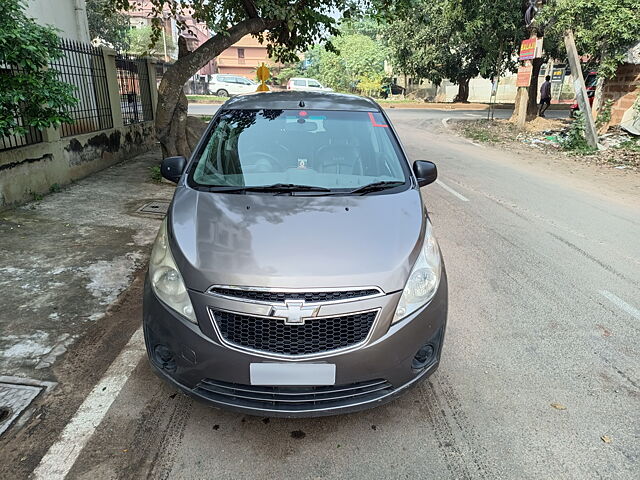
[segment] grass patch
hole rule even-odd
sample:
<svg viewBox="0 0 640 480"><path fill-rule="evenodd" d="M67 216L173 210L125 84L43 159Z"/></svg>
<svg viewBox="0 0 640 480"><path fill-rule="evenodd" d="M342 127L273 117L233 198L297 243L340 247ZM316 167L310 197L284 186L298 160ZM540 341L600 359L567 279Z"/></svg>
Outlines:
<svg viewBox="0 0 640 480"><path fill-rule="evenodd" d="M157 183L161 183L162 179L161 170L159 165L154 165L149 168L149 176L152 182Z"/></svg>
<svg viewBox="0 0 640 480"><path fill-rule="evenodd" d="M225 97L221 97L213 95L187 95L187 100L188 98L189 103L223 103L229 98Z"/></svg>
<svg viewBox="0 0 640 480"><path fill-rule="evenodd" d="M501 136L491 128L494 126L492 122L484 120L483 121L467 122L462 122L462 133L468 138L478 142L489 143L497 143L502 140Z"/></svg>
<svg viewBox="0 0 640 480"><path fill-rule="evenodd" d="M57 183L55 183L51 185L49 189L50 193L56 193L61 191L61 186Z"/></svg>
<svg viewBox="0 0 640 480"><path fill-rule="evenodd" d="M637 139L633 138L623 142L615 148L618 148L616 149L627 150L625 151L640 153L640 139Z"/></svg>

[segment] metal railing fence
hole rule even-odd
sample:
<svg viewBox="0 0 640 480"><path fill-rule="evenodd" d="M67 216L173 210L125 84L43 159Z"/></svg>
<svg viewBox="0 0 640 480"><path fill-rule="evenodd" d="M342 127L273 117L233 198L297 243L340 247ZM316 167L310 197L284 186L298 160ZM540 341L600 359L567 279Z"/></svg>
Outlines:
<svg viewBox="0 0 640 480"><path fill-rule="evenodd" d="M128 125L145 121L153 120L153 110L148 65L146 59L135 55L120 53L116 57L116 66L123 120L124 125Z"/></svg>

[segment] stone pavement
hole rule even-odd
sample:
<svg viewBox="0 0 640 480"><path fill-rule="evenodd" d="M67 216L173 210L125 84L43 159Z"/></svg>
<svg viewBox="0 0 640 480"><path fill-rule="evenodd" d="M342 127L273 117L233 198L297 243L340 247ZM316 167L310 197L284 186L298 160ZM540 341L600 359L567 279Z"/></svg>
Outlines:
<svg viewBox="0 0 640 480"><path fill-rule="evenodd" d="M0 348L0 375L19 376L38 380L55 381L51 366L66 349L103 315L129 285L136 271L146 268L146 260L162 216L152 212L166 206L173 192L171 184L152 182L149 167L159 164L160 152L156 150L143 154L95 174L55 193L17 208L0 212ZM154 201L159 202L148 212L138 211L144 206Z"/></svg>

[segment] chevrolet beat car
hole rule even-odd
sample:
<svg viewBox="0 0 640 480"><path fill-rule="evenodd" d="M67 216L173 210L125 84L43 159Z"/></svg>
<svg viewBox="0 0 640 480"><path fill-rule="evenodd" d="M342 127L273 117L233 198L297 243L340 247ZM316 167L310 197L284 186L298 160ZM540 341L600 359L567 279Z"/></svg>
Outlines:
<svg viewBox="0 0 640 480"><path fill-rule="evenodd" d="M373 407L390 400L435 371L440 361L447 316L447 280L441 255L419 188L436 180L436 165L426 161L409 161L386 114L372 99L332 93L290 91L251 94L230 99L218 110L190 159L175 157L165 159L160 167L164 177L177 183L175 194L153 247L145 286L143 323L147 352L153 369L174 386L213 405L251 414L288 417L329 415Z"/></svg>

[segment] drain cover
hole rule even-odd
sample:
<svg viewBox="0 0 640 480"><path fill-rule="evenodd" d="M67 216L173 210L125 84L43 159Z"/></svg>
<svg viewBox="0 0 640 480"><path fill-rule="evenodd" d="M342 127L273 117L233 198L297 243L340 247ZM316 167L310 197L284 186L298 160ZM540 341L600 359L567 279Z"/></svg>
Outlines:
<svg viewBox="0 0 640 480"><path fill-rule="evenodd" d="M41 392L42 388L37 386L12 384L8 383L0 383L0 435L5 431L30 404L37 396Z"/></svg>
<svg viewBox="0 0 640 480"><path fill-rule="evenodd" d="M140 213L156 215L160 217L164 217L166 215L170 202L166 201L152 201L145 204L137 210Z"/></svg>

